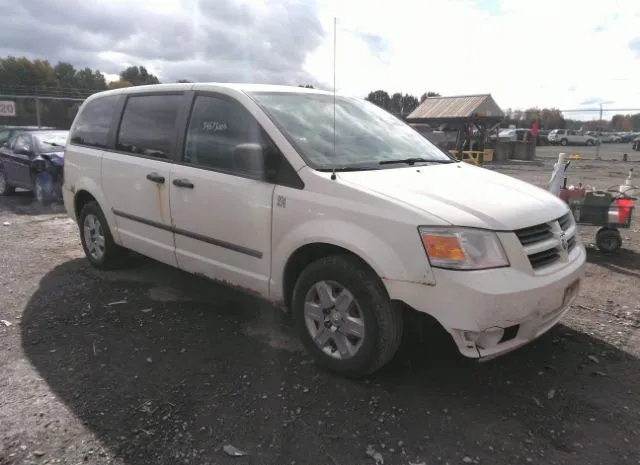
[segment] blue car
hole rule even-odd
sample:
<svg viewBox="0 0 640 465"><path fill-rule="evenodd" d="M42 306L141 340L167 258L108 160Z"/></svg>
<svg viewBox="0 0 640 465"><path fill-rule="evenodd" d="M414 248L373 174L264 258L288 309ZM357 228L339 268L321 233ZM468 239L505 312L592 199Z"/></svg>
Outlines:
<svg viewBox="0 0 640 465"><path fill-rule="evenodd" d="M3 142L0 148L0 196L12 195L17 188L32 190L38 203L60 202L62 194L64 149L69 131L57 130L42 130L38 131L27 131L16 133L10 140Z"/></svg>

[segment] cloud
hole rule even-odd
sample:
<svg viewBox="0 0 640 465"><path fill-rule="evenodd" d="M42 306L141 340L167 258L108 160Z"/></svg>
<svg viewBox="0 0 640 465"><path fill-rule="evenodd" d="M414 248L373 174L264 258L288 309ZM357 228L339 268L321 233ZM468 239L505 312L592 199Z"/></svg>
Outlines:
<svg viewBox="0 0 640 465"><path fill-rule="evenodd" d="M167 83L180 79L199 81L234 81L332 86L334 65L333 42L333 19L338 18L336 67L336 85L341 92L362 96L375 89L419 95L430 90L445 95L491 93L502 108L551 107L579 110L581 103L600 95L599 101L621 108L640 108L640 95L633 77L640 74L640 4L635 0L616 0L604 16L599 2L540 0L534 6L521 0L136 0L99 0L95 3L79 0L0 0L3 17L10 18L0 30L0 56L14 55L72 62L75 66L97 68L110 77L129 65L143 65Z"/></svg>
<svg viewBox="0 0 640 465"><path fill-rule="evenodd" d="M80 0L59 0L48 2L37 0L21 0L17 2L1 0L3 15L11 18L0 31L0 54L48 58L51 62L68 61L76 66L97 68L108 74L116 74L126 66L142 64L168 82L183 79L206 81L248 81L264 83L305 84L314 79L303 68L306 56L322 42L325 32L315 13L315 1L282 0L278 1L210 0L146 0L135 2L115 0L93 3Z"/></svg>
<svg viewBox="0 0 640 465"><path fill-rule="evenodd" d="M580 105L600 105L598 104L607 105L613 103L613 101L595 97L593 97L585 100L580 103Z"/></svg>
<svg viewBox="0 0 640 465"><path fill-rule="evenodd" d="M425 0L352 0L348 2L326 0L320 3L319 16L326 30L331 30L333 18L338 17L337 87L343 92L361 96L374 89L385 89L390 92L408 92L418 96L429 89L445 95L491 93L501 107L523 108L552 106L563 109L579 109L580 103L596 95L621 107L640 107L640 94L632 80L623 80L640 73L640 63L627 45L640 28L640 4L635 0L620 0L614 3L604 17L599 2L541 0L534 6L521 0L457 0L453 1ZM307 60L307 70L330 83L332 69L332 37L327 37L323 43ZM385 42L385 51L377 57L361 34L374 34ZM599 32L595 32L599 25L607 25Z"/></svg>
<svg viewBox="0 0 640 465"><path fill-rule="evenodd" d="M640 36L637 36L632 39L629 43L629 49L634 52L636 58L640 58Z"/></svg>

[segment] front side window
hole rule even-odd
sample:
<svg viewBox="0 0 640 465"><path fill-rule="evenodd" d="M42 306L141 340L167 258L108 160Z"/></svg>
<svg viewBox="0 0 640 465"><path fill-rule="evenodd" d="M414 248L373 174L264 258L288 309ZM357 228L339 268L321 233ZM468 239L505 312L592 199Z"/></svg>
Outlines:
<svg viewBox="0 0 640 465"><path fill-rule="evenodd" d="M164 159L172 158L173 147L176 130L176 122L183 96L174 94L172 95L146 95L130 97L126 103L116 142L116 149L122 151L140 155Z"/></svg>
<svg viewBox="0 0 640 465"><path fill-rule="evenodd" d="M285 135L295 146L308 165L315 169L336 169L347 168L377 169L402 166L402 162L394 163L399 160L418 159L439 163L450 163L455 161L412 128L386 111L369 102L360 99L344 97L335 98L331 95L311 93L253 92L249 94L274 121Z"/></svg>
<svg viewBox="0 0 640 465"><path fill-rule="evenodd" d="M73 129L70 139L72 143L100 148L106 148L109 129L118 104L118 96L106 96L93 99L84 106L75 123Z"/></svg>
<svg viewBox="0 0 640 465"><path fill-rule="evenodd" d="M255 118L238 102L226 98L207 96L197 96L193 106L186 136L183 162L199 166L231 172L238 172L237 160L233 156L239 144L257 144L264 146L267 142L263 136L262 130ZM257 164L261 160L255 160Z"/></svg>

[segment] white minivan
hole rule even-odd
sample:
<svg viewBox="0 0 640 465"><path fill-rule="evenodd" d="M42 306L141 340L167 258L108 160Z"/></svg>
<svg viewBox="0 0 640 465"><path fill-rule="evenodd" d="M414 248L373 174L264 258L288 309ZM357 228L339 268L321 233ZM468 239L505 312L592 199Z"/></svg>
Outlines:
<svg viewBox="0 0 640 465"><path fill-rule="evenodd" d="M234 84L190 83L133 87L94 94L83 103L72 126L65 154L63 195L67 211L79 224L81 241L88 260L100 270L121 266L129 251L258 295L291 312L305 347L324 367L347 376L363 376L380 368L394 356L403 335L403 316L407 308L433 316L450 335L464 357L493 358L531 341L559 322L578 294L586 257L572 214L565 203L544 190L513 178L454 160L396 117L364 100L298 87Z"/></svg>

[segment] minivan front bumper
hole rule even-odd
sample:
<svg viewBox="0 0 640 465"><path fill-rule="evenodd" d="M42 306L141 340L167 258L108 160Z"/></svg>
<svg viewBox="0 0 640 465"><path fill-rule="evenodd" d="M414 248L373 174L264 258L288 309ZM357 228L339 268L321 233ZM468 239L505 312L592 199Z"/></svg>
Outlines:
<svg viewBox="0 0 640 465"><path fill-rule="evenodd" d="M492 358L509 352L532 341L550 329L567 313L578 294L585 267L586 253L583 244L578 244L570 254L569 261L551 272L542 275L514 268L506 268L478 271L454 271L434 269L436 286L428 286L413 282L385 280L385 284L392 299L400 300L416 310L431 315L450 333L460 352L469 358Z"/></svg>

